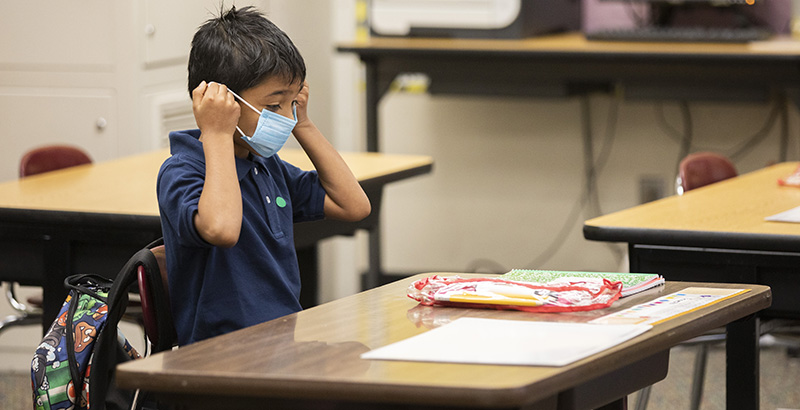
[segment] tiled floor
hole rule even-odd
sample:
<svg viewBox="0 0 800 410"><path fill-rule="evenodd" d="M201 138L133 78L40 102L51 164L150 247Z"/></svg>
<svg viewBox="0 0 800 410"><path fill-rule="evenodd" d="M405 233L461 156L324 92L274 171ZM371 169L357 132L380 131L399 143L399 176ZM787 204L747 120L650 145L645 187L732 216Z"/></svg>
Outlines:
<svg viewBox="0 0 800 410"><path fill-rule="evenodd" d="M760 362L761 375L760 406L762 410L791 409L800 409L800 358L787 358L785 346L766 346L769 340L763 340ZM654 385L648 403L647 409L658 410L689 409L691 385L693 378L693 365L697 347L680 347L672 348L670 359L670 369L666 379ZM704 386L701 410L725 410L725 363L724 344L719 344L710 349L708 358L706 380ZM629 408L635 409L637 394L630 397Z"/></svg>

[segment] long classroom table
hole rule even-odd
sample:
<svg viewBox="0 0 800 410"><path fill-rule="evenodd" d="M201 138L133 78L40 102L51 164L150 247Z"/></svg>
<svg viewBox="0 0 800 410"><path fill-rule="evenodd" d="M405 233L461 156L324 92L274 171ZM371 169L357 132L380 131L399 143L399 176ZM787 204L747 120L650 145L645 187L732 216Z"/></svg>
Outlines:
<svg viewBox="0 0 800 410"><path fill-rule="evenodd" d="M161 164L169 155L169 151L165 149L109 161L90 164L0 183L0 280L44 287L44 302L43 329L47 329L55 318L66 295L63 278L76 273L98 273L114 277L131 255L151 241L162 236L156 193L156 177ZM370 233L370 262L367 284L373 286L379 281L380 265L379 230L382 191L385 184L431 172L433 161L429 156L395 155L371 153L341 153L372 202L373 213L362 221L354 223L327 220L295 224L295 239L303 282L301 304L307 307L316 304L317 280L317 258L316 245L319 240L336 235L351 235L361 228ZM313 169L313 165L302 150L285 149L279 152L281 158L303 169Z"/></svg>
<svg viewBox="0 0 800 410"><path fill-rule="evenodd" d="M769 222L766 217L800 206L800 187L778 186L778 180L792 173L800 165L795 162L785 162L677 195L591 219L584 223L583 231L585 239L610 242L623 242L628 244L631 272L652 272L661 274L668 280L763 284L773 288L774 304L753 318L750 324L733 329L729 326L726 348L728 359L728 380L735 383L727 385L726 400L744 408L759 408L759 395L750 396L750 390L742 387L758 382L759 366L758 336L778 321L768 321L762 327L762 319L800 319L800 223Z"/></svg>

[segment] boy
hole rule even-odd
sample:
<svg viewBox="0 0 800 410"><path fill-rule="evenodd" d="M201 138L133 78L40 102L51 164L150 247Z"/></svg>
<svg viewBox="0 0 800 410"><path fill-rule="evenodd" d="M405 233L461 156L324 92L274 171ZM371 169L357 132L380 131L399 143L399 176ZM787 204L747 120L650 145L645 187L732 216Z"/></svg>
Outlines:
<svg viewBox="0 0 800 410"><path fill-rule="evenodd" d="M170 133L171 157L164 162L158 176L157 190L167 257L170 296L179 344L183 345L299 311L300 278L293 238L293 222L330 218L351 221L363 220L370 212L369 200L340 156L307 116L309 93L303 59L287 35L252 7L234 8L203 24L194 36L189 61L188 85L198 129ZM315 165L316 171L305 172L281 160L275 153L292 133Z"/></svg>

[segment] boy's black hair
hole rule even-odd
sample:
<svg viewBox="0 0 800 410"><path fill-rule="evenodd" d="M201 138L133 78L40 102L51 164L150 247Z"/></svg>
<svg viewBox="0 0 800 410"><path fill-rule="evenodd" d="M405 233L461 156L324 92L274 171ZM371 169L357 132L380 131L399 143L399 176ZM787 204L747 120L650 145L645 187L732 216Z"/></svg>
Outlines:
<svg viewBox="0 0 800 410"><path fill-rule="evenodd" d="M306 68L302 56L286 34L253 7L249 6L239 9L234 6L228 11L221 10L220 16L210 19L200 26L193 39L188 66L188 87L189 95L203 81L221 83L238 93L258 85L266 79L275 76L283 77L292 84L297 81L301 83L305 80Z"/></svg>

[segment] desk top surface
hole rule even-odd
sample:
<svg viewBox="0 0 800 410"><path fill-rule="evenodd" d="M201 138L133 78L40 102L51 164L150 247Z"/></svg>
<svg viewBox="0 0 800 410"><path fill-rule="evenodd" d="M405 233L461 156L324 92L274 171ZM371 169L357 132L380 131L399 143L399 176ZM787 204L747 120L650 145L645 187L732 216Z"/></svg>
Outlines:
<svg viewBox="0 0 800 410"><path fill-rule="evenodd" d="M800 240L800 223L773 222L765 221L766 217L800 206L800 188L777 185L777 180L790 174L799 166L794 161L775 165L687 192L681 196L676 195L585 221L584 234L589 239L642 243L658 243L668 245L682 245L681 240L704 237L713 242L708 246L722 246L729 241L746 241L745 246L782 246L795 249Z"/></svg>
<svg viewBox="0 0 800 410"><path fill-rule="evenodd" d="M675 282L618 301L609 309L557 314L537 314L525 312L433 307L423 306L405 296L410 282L432 274L421 274L272 321L120 366L117 371L117 380L123 387L193 395L319 399L463 406L510 407L537 401L647 357L712 328L720 326L769 306L772 297L768 287L757 285L715 284L706 286L752 290L661 323L634 339L583 360L561 367L510 366L363 360L360 353L413 336L461 317L475 317L546 321L583 322L699 284Z"/></svg>
<svg viewBox="0 0 800 410"><path fill-rule="evenodd" d="M412 53L434 52L439 53L468 53L561 54L570 54L639 55L647 55L716 57L720 56L758 58L800 58L800 41L787 37L777 37L769 40L744 43L635 42L587 40L583 34L574 32L540 36L522 39L465 39L443 38L374 37L367 40L337 45L340 51L353 52L363 55L373 55L403 52Z"/></svg>
<svg viewBox="0 0 800 410"><path fill-rule="evenodd" d="M0 208L78 212L155 216L159 215L156 196L156 179L160 166L169 155L167 148L148 153L65 169L11 181L0 183ZM387 182L430 171L433 161L429 156L400 155L373 153L340 153L362 185L373 181ZM303 151L298 149L282 149L279 154L281 158L303 169L313 169L311 162Z"/></svg>

